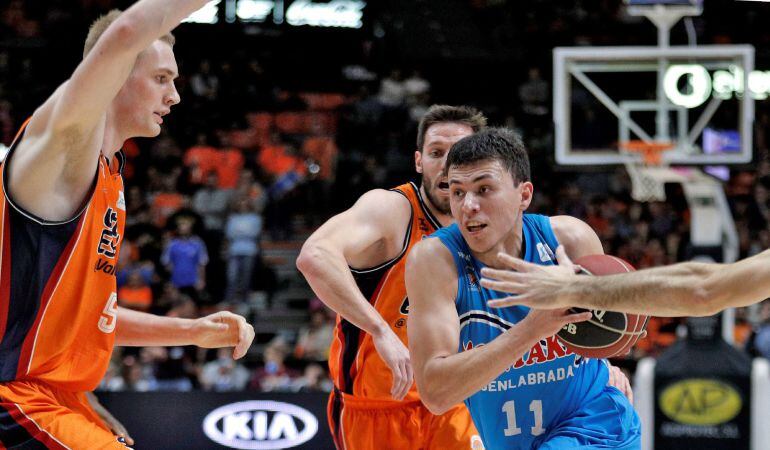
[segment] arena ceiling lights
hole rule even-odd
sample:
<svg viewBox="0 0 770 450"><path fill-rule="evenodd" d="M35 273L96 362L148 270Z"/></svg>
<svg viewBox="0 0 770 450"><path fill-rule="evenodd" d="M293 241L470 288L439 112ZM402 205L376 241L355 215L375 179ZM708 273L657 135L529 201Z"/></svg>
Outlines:
<svg viewBox="0 0 770 450"><path fill-rule="evenodd" d="M285 22L292 26L304 26L346 28L357 29L363 27L363 11L367 3L361 0L334 0L322 3L317 3L312 0L297 0L293 1L275 0L213 0L185 20L187 23L216 24L222 18L229 23L241 22L246 23L265 23L270 17L277 26Z"/></svg>

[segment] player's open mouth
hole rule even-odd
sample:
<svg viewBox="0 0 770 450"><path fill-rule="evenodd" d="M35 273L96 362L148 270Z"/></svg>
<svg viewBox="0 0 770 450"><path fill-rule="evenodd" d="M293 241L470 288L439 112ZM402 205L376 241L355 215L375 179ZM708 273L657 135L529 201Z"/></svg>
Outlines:
<svg viewBox="0 0 770 450"><path fill-rule="evenodd" d="M474 233L478 232L485 228L488 225L478 222L472 221L467 223L466 224L466 228L469 232Z"/></svg>
<svg viewBox="0 0 770 450"><path fill-rule="evenodd" d="M163 122L163 119L161 115L162 114L157 113L153 113L154 117L155 115L156 121L160 124L164 123Z"/></svg>
<svg viewBox="0 0 770 450"><path fill-rule="evenodd" d="M448 182L439 182L438 184L438 188L442 190L447 190L449 187Z"/></svg>

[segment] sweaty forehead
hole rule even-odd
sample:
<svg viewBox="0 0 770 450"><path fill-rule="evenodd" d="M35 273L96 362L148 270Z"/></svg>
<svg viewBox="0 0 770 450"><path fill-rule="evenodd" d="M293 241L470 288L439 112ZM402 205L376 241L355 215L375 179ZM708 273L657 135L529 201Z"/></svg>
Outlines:
<svg viewBox="0 0 770 450"><path fill-rule="evenodd" d="M449 122L432 124L426 131L425 136L425 145L428 145L432 143L453 143L469 135L473 134L473 129L468 124Z"/></svg>

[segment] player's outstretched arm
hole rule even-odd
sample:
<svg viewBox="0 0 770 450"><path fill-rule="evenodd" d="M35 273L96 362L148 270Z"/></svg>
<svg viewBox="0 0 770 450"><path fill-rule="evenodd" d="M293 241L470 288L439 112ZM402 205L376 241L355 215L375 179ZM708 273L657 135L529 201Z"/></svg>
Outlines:
<svg viewBox="0 0 770 450"><path fill-rule="evenodd" d="M11 172L10 187L13 198L24 208L46 219L57 220L67 219L80 207L92 184L104 135L105 118L111 103L127 80L140 53L179 24L186 16L203 6L207 0L141 0L123 13L102 35L93 48L78 66L72 75L34 114L9 168ZM61 197L52 202L48 200L55 195Z"/></svg>
<svg viewBox="0 0 770 450"><path fill-rule="evenodd" d="M427 239L414 246L407 260L406 282L410 303L410 310L408 326L409 344L415 371L415 376L422 401L431 412L439 415L472 395L501 374L541 339L553 335L566 324L587 320L592 313L568 314L564 310L544 311L533 311L522 321L486 345L459 353L460 325L455 304L458 278L452 257L447 248L437 239Z"/></svg>
<svg viewBox="0 0 770 450"><path fill-rule="evenodd" d="M375 267L398 255L403 246L404 238L411 215L411 209L405 197L398 193L381 190L375 190L363 195L352 208L332 218L320 227L305 243L297 260L297 267L305 277L319 299L349 322L371 335L379 355L391 370L393 377L391 395L399 401L407 394L413 382L413 374L408 350L358 288L349 267L364 268Z"/></svg>
<svg viewBox="0 0 770 450"><path fill-rule="evenodd" d="M205 348L234 347L233 358L238 359L245 355L253 340L255 335L253 327L241 316L225 311L220 312L196 319L184 319L160 316L136 311L121 307L119 308L116 330L116 345L123 346L175 346L194 345Z"/></svg>
<svg viewBox="0 0 770 450"><path fill-rule="evenodd" d="M514 304L545 309L572 306L669 317L713 315L725 308L747 306L761 301L770 296L770 250L732 264L711 264L688 262L623 274L598 277L579 276L574 274L576 268L562 247L556 251L560 266L547 267L535 265L507 255L500 255L500 260L512 270L484 269L481 284L486 287L514 294L500 302L500 307Z"/></svg>

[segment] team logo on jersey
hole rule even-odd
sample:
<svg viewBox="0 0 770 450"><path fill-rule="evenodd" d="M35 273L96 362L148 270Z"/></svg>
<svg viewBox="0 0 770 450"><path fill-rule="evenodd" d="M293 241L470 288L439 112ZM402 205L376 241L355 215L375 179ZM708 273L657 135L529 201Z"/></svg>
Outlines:
<svg viewBox="0 0 770 450"><path fill-rule="evenodd" d="M409 313L409 300L407 296L402 303L401 307L400 308L400 313L404 315L408 315Z"/></svg>
<svg viewBox="0 0 770 450"><path fill-rule="evenodd" d="M126 206L124 193L121 189L118 193L117 208L124 211L126 210Z"/></svg>
<svg viewBox="0 0 770 450"><path fill-rule="evenodd" d="M537 243L536 247L538 252L539 257L541 262L549 262L553 260L551 251L541 243Z"/></svg>
<svg viewBox="0 0 770 450"><path fill-rule="evenodd" d="M104 229L102 231L97 250L98 254L101 254L109 258L115 258L120 239L120 235L118 232L118 214L110 207L108 207L103 220Z"/></svg>
<svg viewBox="0 0 770 450"><path fill-rule="evenodd" d="M471 290L478 290L478 278L476 275L474 268L469 266L466 266L466 275L468 280L469 286Z"/></svg>
<svg viewBox="0 0 770 450"><path fill-rule="evenodd" d="M424 233L430 233L430 228L427 222L424 218L420 217L419 219L418 217L419 225L419 229Z"/></svg>

